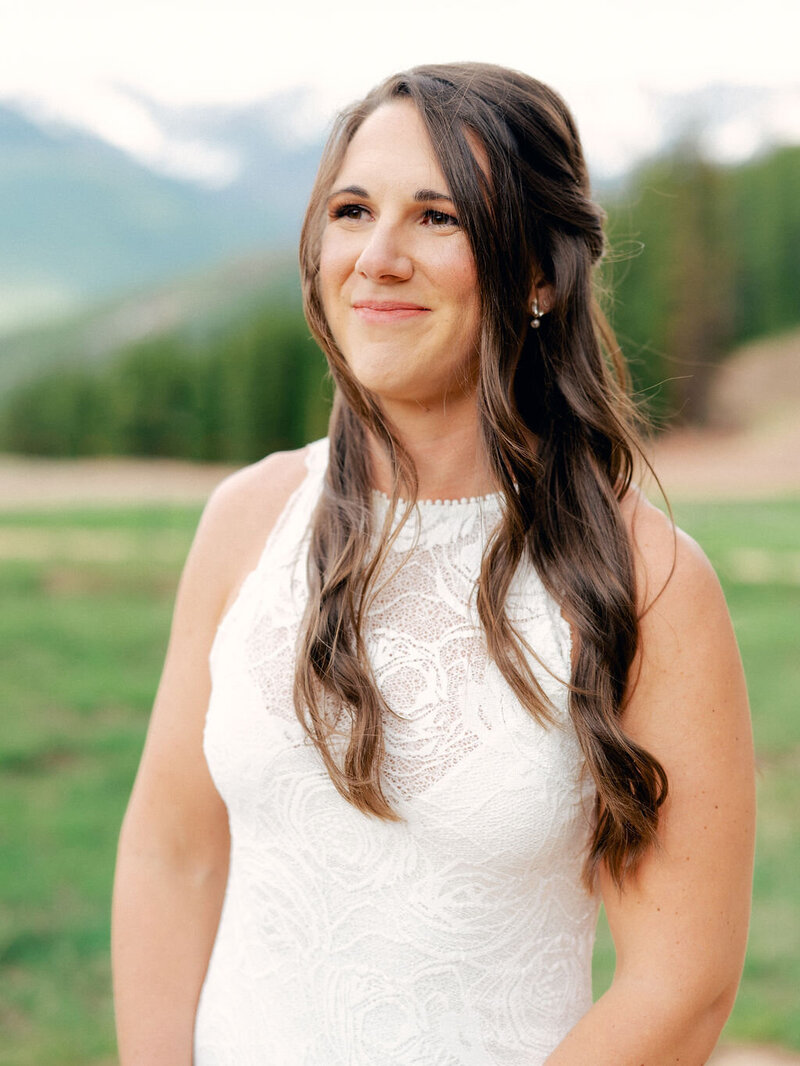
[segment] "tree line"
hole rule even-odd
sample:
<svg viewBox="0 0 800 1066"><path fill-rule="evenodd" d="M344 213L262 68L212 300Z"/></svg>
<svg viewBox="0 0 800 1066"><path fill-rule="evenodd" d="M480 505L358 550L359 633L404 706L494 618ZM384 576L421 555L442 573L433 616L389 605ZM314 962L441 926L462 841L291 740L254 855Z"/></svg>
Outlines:
<svg viewBox="0 0 800 1066"><path fill-rule="evenodd" d="M797 324L800 314L800 147L787 147L736 168L711 164L690 145L681 145L669 156L642 167L608 203L609 252L602 276L611 321L630 363L637 396L657 419L701 424L709 419L708 386L715 367L738 343ZM295 447L325 432L331 390L322 356L312 339L299 310L267 306L223 335L201 341L174 334L157 337L124 350L100 369L76 364L12 389L0 402L0 449L46 455L131 454L246 463L277 449Z"/></svg>
<svg viewBox="0 0 800 1066"><path fill-rule="evenodd" d="M131 346L100 368L77 366L45 376L12 390L0 420L0 447L22 453L57 456L116 455L163 456L197 460L245 463L277 450L293 447L325 434L331 393L324 358L311 338L301 312L268 308L224 336L211 341L191 341L177 334L161 336Z"/></svg>

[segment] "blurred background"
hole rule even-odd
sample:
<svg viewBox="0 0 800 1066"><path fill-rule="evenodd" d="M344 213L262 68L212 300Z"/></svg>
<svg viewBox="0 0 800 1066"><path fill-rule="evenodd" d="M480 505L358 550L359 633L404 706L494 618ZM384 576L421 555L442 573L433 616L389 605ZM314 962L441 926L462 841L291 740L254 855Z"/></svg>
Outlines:
<svg viewBox="0 0 800 1066"><path fill-rule="evenodd" d="M759 762L759 834L752 936L741 994L724 1039L728 1043L800 1049L800 841L796 824L800 801L800 655L800 74L796 54L800 12L794 0L653 4L575 0L546 11L512 0L444 2L435 8L416 0L388 12L309 1L290 11L246 2L33 0L23 6L0 1L0 769L0 1064L102 1064L115 1062L108 962L108 909L116 836L137 763L166 642L175 584L205 496L229 468L325 434L329 396L322 359L302 318L295 252L300 220L332 114L388 73L420 62L475 59L515 66L557 87L578 117L597 197L608 213L609 252L602 279L608 310L632 369L636 393L657 426L653 456L679 523L701 541L721 575L748 671ZM599 992L610 979L614 952L602 928L595 975Z"/></svg>

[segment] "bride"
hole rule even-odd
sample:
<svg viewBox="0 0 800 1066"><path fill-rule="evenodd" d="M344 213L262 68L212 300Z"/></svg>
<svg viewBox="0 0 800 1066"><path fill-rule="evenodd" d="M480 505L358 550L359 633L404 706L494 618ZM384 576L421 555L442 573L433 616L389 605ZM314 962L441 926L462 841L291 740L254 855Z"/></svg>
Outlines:
<svg viewBox="0 0 800 1066"><path fill-rule="evenodd" d="M328 358L337 389L328 437L298 452L273 455L224 482L207 506L181 581L168 655L139 772L121 834L113 916L113 957L121 1063L173 1066L457 1066L660 1066L706 1062L734 1000L745 947L753 846L753 761L745 686L720 586L700 550L642 497L632 480L638 449L618 348L592 297L592 271L603 254L602 213L592 201L577 131L560 97L532 77L486 64L426 66L390 78L340 117L323 158L303 228L301 263L308 323ZM599 901L603 900L618 957L612 986L592 1004L591 951Z"/></svg>

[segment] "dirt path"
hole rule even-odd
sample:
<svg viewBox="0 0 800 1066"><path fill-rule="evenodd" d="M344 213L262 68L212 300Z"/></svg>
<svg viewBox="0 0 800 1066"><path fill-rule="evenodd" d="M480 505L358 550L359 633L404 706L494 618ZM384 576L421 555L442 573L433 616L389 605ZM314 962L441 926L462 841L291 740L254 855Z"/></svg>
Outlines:
<svg viewBox="0 0 800 1066"><path fill-rule="evenodd" d="M199 504L205 501L215 486L235 468L221 465L201 464L169 460L144 460L121 458L66 460L0 455L0 509L59 508L66 506L163 503Z"/></svg>
<svg viewBox="0 0 800 1066"><path fill-rule="evenodd" d="M729 1046L720 1048L714 1053L709 1061L709 1066L800 1066L800 1055L776 1048L751 1046Z"/></svg>
<svg viewBox="0 0 800 1066"><path fill-rule="evenodd" d="M800 494L800 421L794 417L770 426L732 434L691 431L674 432L663 439L654 450L654 465L668 495L678 498L712 498L751 499Z"/></svg>

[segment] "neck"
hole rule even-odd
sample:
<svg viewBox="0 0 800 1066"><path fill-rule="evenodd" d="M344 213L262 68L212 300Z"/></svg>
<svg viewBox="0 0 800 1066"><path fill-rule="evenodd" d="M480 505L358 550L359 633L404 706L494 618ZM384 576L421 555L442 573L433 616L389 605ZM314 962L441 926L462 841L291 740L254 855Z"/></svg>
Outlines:
<svg viewBox="0 0 800 1066"><path fill-rule="evenodd" d="M468 403L455 403L437 410L414 406L404 409L384 409L394 433L410 455L418 473L418 499L454 499L484 495L495 490L496 486L492 479L483 449L474 398ZM391 462L382 445L371 437L370 444L374 487L388 494L392 492L392 473Z"/></svg>

